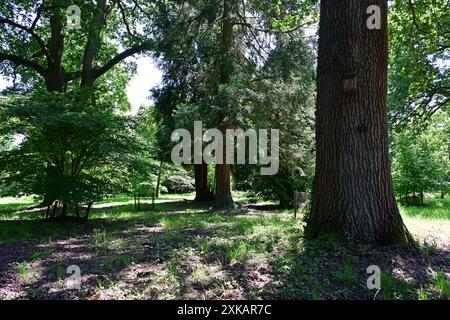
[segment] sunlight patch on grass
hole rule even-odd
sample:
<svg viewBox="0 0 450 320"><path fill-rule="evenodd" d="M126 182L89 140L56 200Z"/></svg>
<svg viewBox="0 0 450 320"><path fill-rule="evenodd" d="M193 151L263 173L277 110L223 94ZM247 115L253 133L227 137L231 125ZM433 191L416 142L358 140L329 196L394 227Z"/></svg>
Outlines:
<svg viewBox="0 0 450 320"><path fill-rule="evenodd" d="M23 214L12 216L12 214L18 211L24 210L37 204L33 196L25 196L21 197L4 197L0 198L0 219L19 218L23 218L27 216Z"/></svg>
<svg viewBox="0 0 450 320"><path fill-rule="evenodd" d="M199 229L205 227L205 222L209 218L203 214L197 214L195 213L191 214L185 213L187 214L182 214L162 216L160 223L161 226L168 230L183 229L190 228Z"/></svg>
<svg viewBox="0 0 450 320"><path fill-rule="evenodd" d="M450 220L450 197L448 196L443 199L425 199L425 206L405 206L399 205L400 211L404 216L422 218L420 219L441 220Z"/></svg>
<svg viewBox="0 0 450 320"><path fill-rule="evenodd" d="M426 244L427 246L434 245L439 245L439 243L448 243L450 236L450 220L442 219L434 219L415 217L411 217L403 214L403 219L405 224L410 232L418 239L421 244Z"/></svg>
<svg viewBox="0 0 450 320"><path fill-rule="evenodd" d="M38 278L37 277L37 273L29 263L25 261L21 262L16 262L12 265L18 279L23 282L27 283L33 281Z"/></svg>
<svg viewBox="0 0 450 320"><path fill-rule="evenodd" d="M0 204L1 206L6 205L25 204L30 205L35 203L34 197L32 196L24 196L22 197L4 197L0 198Z"/></svg>
<svg viewBox="0 0 450 320"><path fill-rule="evenodd" d="M236 241L238 242L231 243L228 247L226 254L227 254L227 258L229 263L233 264L237 262L245 263L250 257L251 255L251 245L250 245L245 241Z"/></svg>
<svg viewBox="0 0 450 320"><path fill-rule="evenodd" d="M202 286L206 286L207 285L213 281L214 276L211 271L207 266L200 264L201 265L197 265L191 274L191 281L196 284L198 284Z"/></svg>

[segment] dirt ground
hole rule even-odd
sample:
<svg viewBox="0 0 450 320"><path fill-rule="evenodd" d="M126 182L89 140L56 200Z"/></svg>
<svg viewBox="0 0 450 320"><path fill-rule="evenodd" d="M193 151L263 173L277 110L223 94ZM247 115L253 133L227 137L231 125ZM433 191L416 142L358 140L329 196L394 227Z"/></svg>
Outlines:
<svg viewBox="0 0 450 320"><path fill-rule="evenodd" d="M448 226L411 220L406 222L420 245L420 251L412 253L391 247L377 248L360 245L341 246L329 243L313 243L305 241L302 236L303 223L299 220L294 221L291 214L259 208L243 208L233 214L213 214L202 211L175 207L171 210L115 219L105 218L92 220L83 225L77 222L19 221L0 223L23 223L47 224L38 234L32 233L15 242L0 245L0 299L373 299L376 291L367 289L368 266L375 265L381 268L381 289L376 299L448 299L448 280L450 276L450 243ZM80 268L80 289L69 289L67 268L73 265ZM53 230L76 229L68 234Z"/></svg>

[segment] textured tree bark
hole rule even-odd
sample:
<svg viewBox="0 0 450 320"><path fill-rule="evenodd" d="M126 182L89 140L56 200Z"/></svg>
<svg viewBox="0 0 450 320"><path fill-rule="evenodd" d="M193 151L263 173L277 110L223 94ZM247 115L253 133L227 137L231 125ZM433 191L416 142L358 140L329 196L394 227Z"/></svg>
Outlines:
<svg viewBox="0 0 450 320"><path fill-rule="evenodd" d="M90 87L94 84L95 80L94 67L94 61L98 52L100 48L101 42L101 31L104 27L105 21L105 16L107 8L107 0L98 0L97 3L96 10L94 14L90 23L88 36L83 56L83 64L81 74L81 86Z"/></svg>
<svg viewBox="0 0 450 320"><path fill-rule="evenodd" d="M215 180L216 178L216 191L214 201L214 207L219 208L225 208L234 206L234 202L231 195L230 178L231 176L230 165L226 164L216 165Z"/></svg>
<svg viewBox="0 0 450 320"><path fill-rule="evenodd" d="M315 238L323 236L327 238L353 240L358 242L378 244L407 244L413 242L402 220L395 200L388 156L387 103L387 65L388 61L387 0L322 0L320 11L319 50L317 84L316 130L316 171L311 212L307 220L306 235ZM371 4L381 7L381 29L368 30L366 23L369 16L366 11ZM352 90L347 90L347 84L353 86Z"/></svg>
<svg viewBox="0 0 450 320"><path fill-rule="evenodd" d="M210 189L208 185L208 166L205 162L201 164L194 164L195 183L196 195L194 201L199 202L208 201L212 201L214 198L214 194Z"/></svg>
<svg viewBox="0 0 450 320"><path fill-rule="evenodd" d="M224 0L223 8L222 31L222 45L223 53L220 68L220 76L219 83L222 85L229 84L232 67L231 51L233 39L233 25L231 19L230 7L231 5L229 0ZM230 185L231 179L231 169L229 164L216 164L215 171L215 191L214 206L217 208L224 208L233 206L234 202L232 198ZM221 114L220 119L223 133L229 126L224 122L225 114ZM224 146L223 159L225 163L226 153L225 142Z"/></svg>
<svg viewBox="0 0 450 320"><path fill-rule="evenodd" d="M65 89L65 74L64 69L62 66L62 56L64 48L64 35L63 30L64 26L61 14L56 9L50 17L50 26L51 34L48 45L49 57L50 55L51 59L48 63L47 73L45 79L46 87L48 91L52 91L63 92Z"/></svg>
<svg viewBox="0 0 450 320"><path fill-rule="evenodd" d="M54 92L63 92L65 88L65 74L62 65L62 54L64 47L64 41L62 17L56 9L55 11L50 17L50 29L51 33L48 45L48 52L51 59L48 63L48 67L44 78L47 91ZM43 199L42 204L47 206L54 202L55 198L46 193ZM56 169L48 165L47 168L47 180L54 176L58 175Z"/></svg>

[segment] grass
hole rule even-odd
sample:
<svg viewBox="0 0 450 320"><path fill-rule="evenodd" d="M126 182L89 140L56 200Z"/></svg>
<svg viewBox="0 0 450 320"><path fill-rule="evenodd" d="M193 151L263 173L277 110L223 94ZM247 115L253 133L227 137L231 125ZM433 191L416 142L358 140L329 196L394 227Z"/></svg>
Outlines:
<svg viewBox="0 0 450 320"><path fill-rule="evenodd" d="M444 300L448 300L450 296L450 284L448 279L443 271L439 271L436 277L436 286L439 293L442 297Z"/></svg>
<svg viewBox="0 0 450 320"><path fill-rule="evenodd" d="M20 281L25 282L29 282L33 281L36 277L36 274L32 267L28 262L24 261L20 262L14 262L12 266L16 273L16 276Z"/></svg>
<svg viewBox="0 0 450 320"><path fill-rule="evenodd" d="M32 196L24 196L20 197L0 197L0 205L2 210L9 208L12 208L20 205L27 206L31 205L35 203L34 197Z"/></svg>
<svg viewBox="0 0 450 320"><path fill-rule="evenodd" d="M25 196L21 197L6 197L0 198L0 219L6 219L11 218L11 214L34 206L37 204L33 196ZM19 219L24 216L20 214L16 215Z"/></svg>
<svg viewBox="0 0 450 320"><path fill-rule="evenodd" d="M416 218L432 220L450 220L450 196L448 196L443 199L438 198L432 199L425 199L425 203L424 206L400 206L400 210L403 215Z"/></svg>
<svg viewBox="0 0 450 320"><path fill-rule="evenodd" d="M189 195L166 195L167 202L158 203L155 210L135 211L128 197L115 198L92 212L92 218L87 223L36 220L34 216L17 220L11 212L0 223L0 251L6 260L0 261L7 270L13 270L17 280L29 285L22 289L22 297L35 298L86 298L94 294L111 298L146 299L267 299L372 299L375 292L366 288L366 268L374 263L382 269L381 282L382 289L377 299L449 299L449 287L445 268L443 244L448 247L449 220L443 213L449 200L432 199L426 201L429 205L419 208L401 208L405 223L416 238L421 239L422 255L419 259L394 248L377 248L361 245L342 246L332 243L307 241L302 237L303 223L300 219L293 220L293 211L255 212L248 214L239 209L233 214L217 214L204 205L200 206L180 202L181 198ZM63 267L71 264L79 265L85 279L80 290L66 291L60 284L67 276ZM1 199L0 211L4 207L12 208L11 199ZM14 292L0 298L17 298ZM23 204L33 205L29 198Z"/></svg>
<svg viewBox="0 0 450 320"><path fill-rule="evenodd" d="M193 282L200 285L205 286L207 285L213 280L214 276L211 272L206 266L202 265L196 267L193 271L191 275Z"/></svg>
<svg viewBox="0 0 450 320"><path fill-rule="evenodd" d="M418 292L418 300L429 300L429 297L425 290L422 288L420 288Z"/></svg>
<svg viewBox="0 0 450 320"><path fill-rule="evenodd" d="M236 243L232 243L227 250L227 256L228 260L230 263L241 262L246 262L248 259L250 255L249 245L245 242L243 241L239 241Z"/></svg>
<svg viewBox="0 0 450 320"><path fill-rule="evenodd" d="M56 278L59 281L63 281L63 280L65 276L65 271L63 267L60 263L57 263L55 272Z"/></svg>
<svg viewBox="0 0 450 320"><path fill-rule="evenodd" d="M107 256L104 261L103 264L107 269L121 269L127 266L132 263L132 257L131 257L127 255L121 255L113 254Z"/></svg>
<svg viewBox="0 0 450 320"><path fill-rule="evenodd" d="M158 201L163 200L176 201L193 200L195 196L195 193L186 193L182 194L159 194L161 195L159 197L154 200ZM102 201L98 202L100 204L111 204L118 203L122 204L127 202L132 203L134 202L134 198L133 196L123 195L118 195L113 197L107 198ZM141 197L141 201L151 201L153 197Z"/></svg>
<svg viewBox="0 0 450 320"><path fill-rule="evenodd" d="M347 285L354 285L358 283L358 277L353 267L349 258L345 256L342 270L334 272L333 275L336 280L341 282Z"/></svg>
<svg viewBox="0 0 450 320"><path fill-rule="evenodd" d="M389 270L385 269L381 271L381 294L384 300L392 300L397 298L402 298L405 293L407 286L405 282L400 280L393 276Z"/></svg>
<svg viewBox="0 0 450 320"><path fill-rule="evenodd" d="M424 251L429 255L435 254L438 245L447 242L450 237L450 196L448 195L443 199L438 198L432 199L425 199L425 205L417 207L411 206L399 206L404 221L409 230L413 230L416 237L420 239Z"/></svg>

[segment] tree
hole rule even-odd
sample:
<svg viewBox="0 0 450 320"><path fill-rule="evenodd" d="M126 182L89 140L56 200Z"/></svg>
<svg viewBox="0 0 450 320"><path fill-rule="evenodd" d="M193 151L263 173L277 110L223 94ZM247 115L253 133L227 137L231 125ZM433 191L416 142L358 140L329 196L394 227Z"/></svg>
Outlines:
<svg viewBox="0 0 450 320"><path fill-rule="evenodd" d="M450 66L448 62L450 55L450 2L446 0L394 0L389 9L389 35L390 57L389 80L389 111L390 125L395 129L401 129L414 121L420 123L425 121L438 111L443 110L450 105Z"/></svg>
<svg viewBox="0 0 450 320"><path fill-rule="evenodd" d="M103 87L109 88L109 95L115 97L117 105L126 108L125 84L133 70L133 65L115 67L130 56L147 51L151 46L152 25L151 21L158 3L136 0L100 0L93 3L81 1L54 0L32 1L6 1L1 4L0 27L1 32L0 65L2 74L14 78L13 89L28 91L45 87L48 92L65 92L69 89ZM81 10L81 22L79 30L69 29L66 25L66 13L68 5L77 4ZM55 200L48 195L42 200L47 205ZM51 173L49 168L46 175L58 176L55 172ZM20 84L16 86L16 78L20 78ZM120 52L118 43L125 49ZM101 77L109 73L109 79ZM142 20L147 22L142 26Z"/></svg>
<svg viewBox="0 0 450 320"><path fill-rule="evenodd" d="M387 102L387 71L388 59L387 0L348 0L342 1L322 0L320 6L319 50L318 57L316 123L316 170L311 211L307 219L306 234L311 237L335 237L339 239L352 239L358 242L380 244L411 243L412 239L403 222L395 200L388 155ZM370 5L376 5L380 9L381 29L369 29L366 23L369 17L366 13Z"/></svg>
<svg viewBox="0 0 450 320"><path fill-rule="evenodd" d="M424 130L422 126L418 128L413 126L403 129L402 132L395 136L395 144L393 152L393 174L396 191L402 203L407 204L424 204L424 192L440 192L445 193L448 188L448 174L450 167L448 144L450 140L449 129L449 117L443 112L434 115L431 122L428 127Z"/></svg>
<svg viewBox="0 0 450 320"><path fill-rule="evenodd" d="M171 162L170 156L172 144L171 141L171 133L178 127L191 128L194 121L202 119L204 121L208 118L207 113L191 108L191 104L199 94L196 81L192 79L192 71L186 70L187 66L184 62L192 52L188 48L184 48L183 53L183 60L177 59L172 60L167 56L159 63L165 71L165 76L163 82L163 87L153 90L153 96L155 99L155 107L158 111L157 116L160 123L158 127L158 139L159 153L161 165L158 176L160 182L162 171L162 165L164 161ZM196 195L194 201L204 202L205 201L211 201L215 198L213 193L208 185L208 166L204 163L194 165L195 187ZM189 104L187 112L188 116L177 116L176 111L179 106ZM173 50L170 48L164 48L165 52ZM178 50L179 55L181 50Z"/></svg>
<svg viewBox="0 0 450 320"><path fill-rule="evenodd" d="M314 90L315 68L311 51L303 37L303 31L299 31L286 34L277 34L277 47L270 52L264 64L257 72L257 78L265 80L243 82L239 85L234 85L235 89L233 94L242 110L239 115L243 119L240 127L246 128L263 129L271 128L279 130L281 134L279 140L279 170L277 174L269 176L260 175L260 166L238 165L234 167L234 185L250 192L255 196L278 201L281 208L293 207L294 191L310 191L314 167Z"/></svg>
<svg viewBox="0 0 450 320"><path fill-rule="evenodd" d="M8 75L20 74L22 82L38 83L43 82L48 91L64 91L69 83L76 80L84 86L91 86L99 78L125 59L135 54L143 52L152 47L148 35L152 25L150 21L145 27L137 26L138 20L148 21L155 10L155 4L149 4L144 1L134 0L97 1L93 4L80 1L52 0L44 0L39 2L33 1L5 1L1 6L0 26L2 45L0 51L0 62L7 62L1 64L3 74ZM81 8L81 22L79 30L70 30L66 25L66 13L68 6L75 4ZM123 45L125 49L119 52L117 46L111 44L114 39Z"/></svg>
<svg viewBox="0 0 450 320"><path fill-rule="evenodd" d="M95 97L84 90L80 92L54 93L36 91L24 97L12 98L0 106L0 117L2 121L2 132L22 138L20 143L9 150L0 153L1 177L4 184L15 184L20 191L44 197L49 196L63 205L62 217L66 216L70 206L78 210L79 204L90 204L101 199L106 195L125 190L129 168L139 150L139 146L130 129L126 118L111 111L115 106L97 92Z"/></svg>
<svg viewBox="0 0 450 320"><path fill-rule="evenodd" d="M192 108L181 112L183 114L192 114L194 110L199 112L195 120L201 120L223 131L238 126L242 107L239 103L239 98L234 95L236 87L243 83L271 80L271 75L267 78L258 78L259 70L277 43L277 35L294 33L303 26L300 22L307 14L311 1L294 1L287 3L277 3L269 7L263 1L243 1L227 0L203 3L196 1L185 1L178 5L174 4L162 25L165 26L160 47L164 68L169 71L169 79L178 93L183 91L182 100L174 104L177 109L182 103L184 108ZM231 166L227 164L215 164L215 207L228 207L234 204L231 194ZM197 176L205 188L197 188L201 190L207 190L206 183L207 168L204 164L196 167L198 172ZM173 72L182 73L182 77L173 78ZM178 66L180 71L173 67Z"/></svg>

